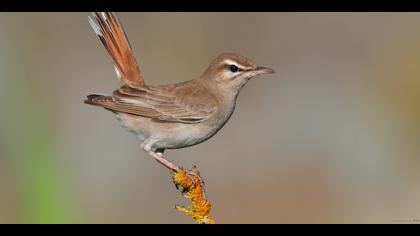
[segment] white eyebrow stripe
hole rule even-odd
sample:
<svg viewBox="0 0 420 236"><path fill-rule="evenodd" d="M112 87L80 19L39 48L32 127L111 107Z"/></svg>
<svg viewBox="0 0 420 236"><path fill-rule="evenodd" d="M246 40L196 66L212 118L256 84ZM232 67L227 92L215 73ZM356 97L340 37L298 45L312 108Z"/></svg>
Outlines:
<svg viewBox="0 0 420 236"><path fill-rule="evenodd" d="M225 64L234 65L243 70L247 69L242 65L241 65L236 62L229 59L227 59L223 61Z"/></svg>

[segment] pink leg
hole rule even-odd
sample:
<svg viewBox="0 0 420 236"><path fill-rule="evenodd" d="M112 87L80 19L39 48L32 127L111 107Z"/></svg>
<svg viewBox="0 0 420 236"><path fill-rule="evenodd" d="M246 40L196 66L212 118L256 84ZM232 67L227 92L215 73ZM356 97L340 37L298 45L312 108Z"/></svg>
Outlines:
<svg viewBox="0 0 420 236"><path fill-rule="evenodd" d="M167 168L175 172L179 170L179 167L169 161L164 158L163 157L163 150L160 151L162 152L156 151L158 152L152 151L152 148L151 148L153 144L152 140L148 139L146 139L141 145L142 149L143 149L158 162Z"/></svg>
<svg viewBox="0 0 420 236"><path fill-rule="evenodd" d="M163 157L161 154L154 152L150 150L146 152L151 156L155 158L155 160L167 168L173 171L179 171L179 167L169 161L164 158Z"/></svg>
<svg viewBox="0 0 420 236"><path fill-rule="evenodd" d="M177 172L180 170L180 167L169 161L163 157L163 151L159 152L160 151L152 151L151 148L152 144L149 139L147 139L141 145L143 149L159 163L172 171ZM204 182L203 180L199 174L195 167L194 166L192 170L185 170L188 174L192 176L192 175L197 176L200 180L200 181L204 186Z"/></svg>

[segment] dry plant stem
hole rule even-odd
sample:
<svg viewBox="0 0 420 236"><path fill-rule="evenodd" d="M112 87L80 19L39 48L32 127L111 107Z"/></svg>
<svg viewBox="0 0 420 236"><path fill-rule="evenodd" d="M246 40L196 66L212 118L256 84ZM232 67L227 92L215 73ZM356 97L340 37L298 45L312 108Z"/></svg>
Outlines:
<svg viewBox="0 0 420 236"><path fill-rule="evenodd" d="M180 206L176 206L177 210L184 213L188 215L194 219L196 223L207 224L215 224L210 212L211 210L211 205L207 199L205 195L204 184L201 178L195 168L194 166L192 170L184 171L181 167L178 172L172 172L172 178L178 189L181 185L181 192L192 202L191 206L185 207Z"/></svg>
<svg viewBox="0 0 420 236"><path fill-rule="evenodd" d="M195 165L191 170L184 170L176 165L167 160L160 154L152 151L148 151L148 154L155 158L155 160L168 169L172 172L172 179L177 189L180 190L183 195L191 201L191 206L187 207L178 206L174 207L179 211L184 213L188 215L194 219L196 223L207 224L214 224L214 221L210 213L211 205L206 198L205 192L204 183Z"/></svg>

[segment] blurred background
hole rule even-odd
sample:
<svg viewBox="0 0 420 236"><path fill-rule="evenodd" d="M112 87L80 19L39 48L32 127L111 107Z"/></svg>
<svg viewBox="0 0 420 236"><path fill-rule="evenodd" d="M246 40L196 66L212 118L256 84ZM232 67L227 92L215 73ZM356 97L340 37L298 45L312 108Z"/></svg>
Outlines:
<svg viewBox="0 0 420 236"><path fill-rule="evenodd" d="M212 59L222 52L239 52L259 64L273 68L277 74L258 77L250 81L240 94L236 111L225 127L210 140L194 147L166 152L167 159L185 167L197 165L206 182L208 196L213 206L213 215L217 223L420 223L420 14L416 13L118 13L147 82L151 84L175 83L200 76ZM169 172L144 153L133 135L120 128L112 113L82 103L86 95L93 92L110 93L119 85L111 61L87 22L88 13L0 13L0 223L192 223L191 219L173 209L175 204L188 204L171 183Z"/></svg>

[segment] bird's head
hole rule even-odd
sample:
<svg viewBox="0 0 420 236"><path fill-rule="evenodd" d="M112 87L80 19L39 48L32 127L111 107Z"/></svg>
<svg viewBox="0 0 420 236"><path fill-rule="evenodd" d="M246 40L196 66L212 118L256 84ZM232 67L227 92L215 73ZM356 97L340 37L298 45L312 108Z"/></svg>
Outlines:
<svg viewBox="0 0 420 236"><path fill-rule="evenodd" d="M215 59L212 62L204 74L204 78L210 80L218 85L223 88L238 92L250 79L259 75L266 74L271 74L275 72L271 69L266 67L256 65L256 64L247 58L236 53L225 53L220 55Z"/></svg>

